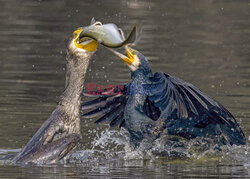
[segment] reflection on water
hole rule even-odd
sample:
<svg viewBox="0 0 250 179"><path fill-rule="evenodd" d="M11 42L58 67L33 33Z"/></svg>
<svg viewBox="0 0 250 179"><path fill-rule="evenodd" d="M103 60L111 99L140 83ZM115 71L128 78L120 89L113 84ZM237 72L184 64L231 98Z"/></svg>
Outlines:
<svg viewBox="0 0 250 179"><path fill-rule="evenodd" d="M65 77L65 50L67 42L75 28L89 23L92 17L104 22L114 22L128 32L136 21L143 21L143 37L137 47L150 60L153 71L162 71L179 77L194 84L220 102L232 112L241 123L248 139L250 128L250 50L250 3L246 1L215 1L211 0L198 2L192 0L184 1L148 1L144 0L100 1L69 1L63 0L47 1L39 0L35 1L27 0L22 1L14 0L6 1L0 0L0 123L0 156L4 153L6 149L18 149L25 145L39 127L47 118L55 106L59 96L63 89ZM12 178L16 177L35 178L49 178L53 177L72 178L79 176L96 176L100 177L113 175L115 177L163 177L168 176L183 177L209 177L224 176L243 177L247 175L250 170L250 163L248 153L234 154L234 160L218 159L212 160L168 162L145 160L135 160L107 162L100 166L87 166L83 164L75 164L40 167L34 167L0 166L0 178ZM105 85L129 82L129 73L127 68L114 56L104 48L100 47L91 64L86 81ZM102 125L95 126L91 120L82 122L82 130L83 138L79 151L88 151L94 146L93 142L106 126Z"/></svg>

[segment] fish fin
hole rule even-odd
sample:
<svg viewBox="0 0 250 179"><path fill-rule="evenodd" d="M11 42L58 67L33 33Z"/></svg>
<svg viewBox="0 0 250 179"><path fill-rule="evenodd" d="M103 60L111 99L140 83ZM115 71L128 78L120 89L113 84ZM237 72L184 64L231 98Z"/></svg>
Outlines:
<svg viewBox="0 0 250 179"><path fill-rule="evenodd" d="M94 16L91 20L90 25L92 25L96 22Z"/></svg>

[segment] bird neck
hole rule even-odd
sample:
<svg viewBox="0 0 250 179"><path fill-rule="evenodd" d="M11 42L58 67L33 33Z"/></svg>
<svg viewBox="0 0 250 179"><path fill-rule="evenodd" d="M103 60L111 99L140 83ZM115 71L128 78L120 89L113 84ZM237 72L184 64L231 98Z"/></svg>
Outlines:
<svg viewBox="0 0 250 179"><path fill-rule="evenodd" d="M80 107L81 97L83 89L83 84L85 79L85 75L91 58L94 53L93 52L79 53L75 52L73 53L69 50L67 53L66 79L65 88L65 89L61 97L59 104L65 108L67 112L72 113L74 113L78 115L80 111Z"/></svg>
<svg viewBox="0 0 250 179"><path fill-rule="evenodd" d="M148 81L149 78L152 77L153 74L152 74L151 70L147 71L144 71L140 69L137 70L131 73L131 77L132 81L133 81L141 83L146 83L144 82Z"/></svg>

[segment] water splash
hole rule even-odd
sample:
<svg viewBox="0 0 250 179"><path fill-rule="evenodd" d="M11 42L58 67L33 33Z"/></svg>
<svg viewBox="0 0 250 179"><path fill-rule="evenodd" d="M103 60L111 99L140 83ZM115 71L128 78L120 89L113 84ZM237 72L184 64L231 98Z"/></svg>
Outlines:
<svg viewBox="0 0 250 179"><path fill-rule="evenodd" d="M91 145L90 149L84 150L80 150L72 154L68 161L71 163L78 163L99 164L107 162L105 161L110 161L122 159L126 152L124 149L129 145L129 137L128 132L122 129L121 131L113 130L105 129L105 130L101 132L100 137L97 133L97 135L91 143Z"/></svg>
<svg viewBox="0 0 250 179"><path fill-rule="evenodd" d="M84 163L90 165L99 165L104 164L108 162L118 162L139 161L143 161L147 160L152 161L162 160L163 159L169 161L180 160L184 161L193 160L220 160L242 161L246 164L248 162L250 157L248 155L250 150L248 146L218 146L210 139L201 138L197 138L190 140L181 137L175 136L165 136L161 137L154 141L145 139L141 142L139 147L135 148L130 142L129 137L129 133L124 129L118 130L114 130L106 129L100 133L102 134L96 136L92 142L90 149L86 150L80 150L72 154L69 159L70 163Z"/></svg>
<svg viewBox="0 0 250 179"><path fill-rule="evenodd" d="M59 163L64 164L83 164L87 166L113 165L118 163L127 166L141 166L145 161L156 162L160 160L168 163L177 161L181 162L194 161L207 161L211 160L228 161L235 163L242 163L246 167L250 166L250 148L247 146L224 146L220 147L213 143L213 140L202 138L197 138L190 140L176 136L163 136L155 140L151 140L145 139L141 142L139 147L135 148L130 142L129 134L125 129L115 130L108 128L104 130L93 139L89 148L84 150L78 150L67 156L64 160ZM22 149L0 149L0 163L4 165L8 164L16 153Z"/></svg>

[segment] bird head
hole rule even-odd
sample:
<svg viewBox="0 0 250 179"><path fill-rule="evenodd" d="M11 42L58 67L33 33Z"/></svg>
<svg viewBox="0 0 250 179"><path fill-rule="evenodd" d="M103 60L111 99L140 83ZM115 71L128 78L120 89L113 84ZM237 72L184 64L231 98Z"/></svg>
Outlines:
<svg viewBox="0 0 250 179"><path fill-rule="evenodd" d="M89 52L93 52L97 50L98 44L99 43L95 40L88 37L81 37L81 34L84 29L85 28L80 28L76 30L73 33L73 44L72 44L76 49L80 50L84 50Z"/></svg>
<svg viewBox="0 0 250 179"><path fill-rule="evenodd" d="M108 48L109 50L117 56L124 62L125 62L131 71L131 72L140 71L144 73L145 74L151 73L151 68L149 63L145 56L138 51L130 47L129 44L126 44L124 47L127 54L127 56L121 53L110 48Z"/></svg>
<svg viewBox="0 0 250 179"><path fill-rule="evenodd" d="M73 37L72 41L71 41L69 46L69 50L74 53L75 52L80 52L80 54L86 52L94 52L97 50L98 46L98 42L94 39L84 35L85 31L88 29L93 29L97 28L97 27L102 25L103 24L99 21L95 21L95 20L93 17L89 26L81 27L74 31L73 33Z"/></svg>

